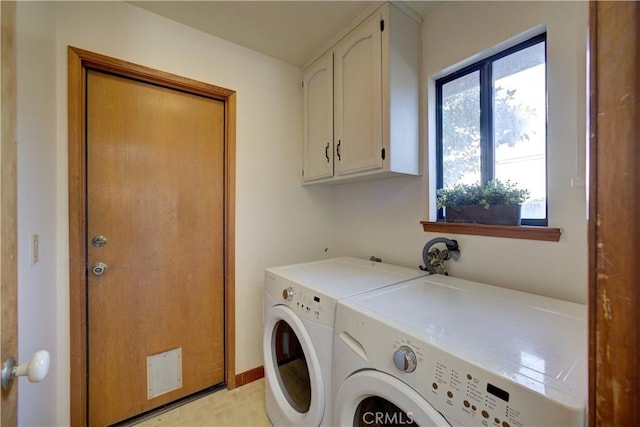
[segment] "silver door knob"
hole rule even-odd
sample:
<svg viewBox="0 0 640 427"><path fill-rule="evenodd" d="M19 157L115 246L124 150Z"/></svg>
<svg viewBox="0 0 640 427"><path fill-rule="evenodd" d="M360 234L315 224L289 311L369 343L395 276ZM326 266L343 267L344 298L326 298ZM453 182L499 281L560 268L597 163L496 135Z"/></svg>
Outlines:
<svg viewBox="0 0 640 427"><path fill-rule="evenodd" d="M104 263L100 262L97 263L93 264L92 269L91 268L92 272L95 276L100 276L105 274L108 270L108 265Z"/></svg>

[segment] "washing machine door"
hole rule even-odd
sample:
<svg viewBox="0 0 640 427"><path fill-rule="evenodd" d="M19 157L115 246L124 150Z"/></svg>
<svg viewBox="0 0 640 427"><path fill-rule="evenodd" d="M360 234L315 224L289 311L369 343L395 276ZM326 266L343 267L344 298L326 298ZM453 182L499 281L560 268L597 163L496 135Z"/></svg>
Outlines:
<svg viewBox="0 0 640 427"><path fill-rule="evenodd" d="M334 425L339 426L394 426L451 427L447 420L413 389L398 379L388 374L373 370L362 370L348 377L340 387L335 400Z"/></svg>
<svg viewBox="0 0 640 427"><path fill-rule="evenodd" d="M274 425L295 425L318 426L323 419L325 404L325 392L318 357L310 336L301 319L288 306L277 305L270 308L265 315L263 337L263 346L264 366L267 390L267 411Z"/></svg>

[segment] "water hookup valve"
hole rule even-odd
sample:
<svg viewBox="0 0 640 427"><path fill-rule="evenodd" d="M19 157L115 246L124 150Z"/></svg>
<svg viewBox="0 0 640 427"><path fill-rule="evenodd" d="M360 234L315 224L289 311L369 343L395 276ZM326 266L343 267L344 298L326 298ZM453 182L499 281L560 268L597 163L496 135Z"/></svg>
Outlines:
<svg viewBox="0 0 640 427"><path fill-rule="evenodd" d="M419 266L420 270L429 272L432 274L439 274L448 275L447 268L444 262L452 258L457 260L460 256L460 249L456 240L439 237L427 242L422 251L422 258L425 266ZM439 243L443 243L445 246L444 250L433 246Z"/></svg>

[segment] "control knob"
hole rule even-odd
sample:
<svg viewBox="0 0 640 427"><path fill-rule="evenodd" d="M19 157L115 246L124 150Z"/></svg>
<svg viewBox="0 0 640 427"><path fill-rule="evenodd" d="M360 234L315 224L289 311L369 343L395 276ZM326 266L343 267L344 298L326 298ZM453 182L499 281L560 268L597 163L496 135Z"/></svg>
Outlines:
<svg viewBox="0 0 640 427"><path fill-rule="evenodd" d="M416 356L414 352L410 347L406 346L401 346L394 352L393 356L393 360L396 367L400 370L408 373L412 372L416 369L417 365L417 360Z"/></svg>
<svg viewBox="0 0 640 427"><path fill-rule="evenodd" d="M287 301L291 301L293 297L294 293L294 289L291 287L289 287L285 289L282 291L283 300L284 299Z"/></svg>

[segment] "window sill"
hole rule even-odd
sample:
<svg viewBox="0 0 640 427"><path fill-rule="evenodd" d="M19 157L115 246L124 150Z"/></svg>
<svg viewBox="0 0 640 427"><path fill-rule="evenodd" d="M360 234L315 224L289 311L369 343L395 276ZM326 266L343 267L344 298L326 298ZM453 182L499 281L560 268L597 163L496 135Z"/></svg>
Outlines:
<svg viewBox="0 0 640 427"><path fill-rule="evenodd" d="M558 242L562 233L562 229L558 228L531 226L514 226L492 225L464 223L421 221L425 232L434 232L497 237L545 241Z"/></svg>

